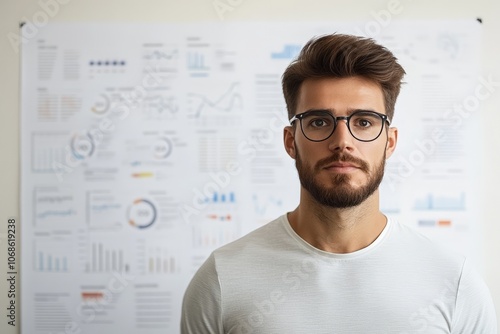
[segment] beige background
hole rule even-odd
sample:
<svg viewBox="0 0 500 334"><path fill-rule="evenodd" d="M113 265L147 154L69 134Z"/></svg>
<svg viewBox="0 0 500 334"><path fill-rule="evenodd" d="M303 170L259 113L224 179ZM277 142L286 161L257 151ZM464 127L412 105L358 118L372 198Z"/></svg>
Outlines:
<svg viewBox="0 0 500 334"><path fill-rule="evenodd" d="M482 54L483 65L482 72L483 77L491 76L495 82L500 82L500 0L455 1L445 0L361 0L357 1L339 0L281 0L277 1L263 0L188 0L184 1L158 0L0 0L0 187L0 332L6 334L18 333L20 324L19 299L16 303L17 309L16 327L8 326L6 317L8 304L7 291L7 220L12 217L19 218L19 55L8 39L9 34L17 33L20 21L34 21L43 19L43 3L58 3L57 11L52 4L49 22L63 21L134 22L212 21L216 22L268 20L279 21L344 20L349 19L374 21L373 13L388 9L396 3L402 11L392 19L425 19L482 18L484 31ZM500 219L496 210L499 206L497 189L500 185L500 132L498 128L500 121L500 89L496 89L493 96L483 102L482 134L480 150L484 153L483 161L477 161L482 167L482 173L477 178L482 190L480 197L485 220L476 222L481 226L483 236L482 242L484 261L483 275L492 293L497 309L497 316L500 321ZM218 3L227 4L229 10L220 15L213 6ZM17 265L20 260L18 243ZM19 284L16 290L19 297ZM20 237L18 229L17 241Z"/></svg>

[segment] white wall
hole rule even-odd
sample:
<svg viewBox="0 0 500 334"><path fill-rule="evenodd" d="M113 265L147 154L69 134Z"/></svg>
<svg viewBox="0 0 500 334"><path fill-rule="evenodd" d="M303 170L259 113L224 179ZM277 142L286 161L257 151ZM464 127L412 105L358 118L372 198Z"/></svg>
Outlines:
<svg viewBox="0 0 500 334"><path fill-rule="evenodd" d="M246 0L192 0L188 1L156 0L0 0L0 145L1 149L0 176L0 308L0 332L6 334L17 333L19 329L19 300L17 300L17 316L15 328L7 324L8 288L6 279L7 267L7 219L19 216L19 54L9 41L9 34L18 32L19 21L35 21L43 19L39 12L49 11L51 22L61 21L138 22L153 21L158 22L181 21L225 21L284 20L288 21L335 20L351 19L373 21L375 13L389 8L391 3L398 3L403 11L390 19L421 19L482 18L484 30L483 41L483 77L491 76L496 82L500 81L500 44L497 36L500 31L500 1L475 0L465 3L456 1L402 0L362 0L354 2L346 0L323 0L319 1L299 0L292 1ZM500 122L500 90L495 90L494 94L484 103L482 122L483 127L482 146L477 148L483 150L484 160L476 162L482 166L483 173L476 178L482 184L482 192L476 195L482 199L485 221L478 222L482 228L484 261L483 275L492 293L497 309L497 315L500 320L500 268L497 264L500 253L500 224L496 210L496 187L500 187L500 180L497 172L500 168L500 132L497 127ZM232 9L219 15L214 6L218 2L228 4ZM43 8L43 3L52 3L49 10ZM17 263L22 259L18 254ZM18 242L21 236L17 233ZM57 9L53 3L59 4ZM19 286L15 289L19 294Z"/></svg>

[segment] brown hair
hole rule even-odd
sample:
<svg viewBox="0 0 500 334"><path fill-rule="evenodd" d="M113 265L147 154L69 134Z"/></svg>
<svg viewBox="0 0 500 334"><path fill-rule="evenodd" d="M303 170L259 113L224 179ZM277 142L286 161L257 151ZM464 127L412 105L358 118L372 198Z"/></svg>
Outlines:
<svg viewBox="0 0 500 334"><path fill-rule="evenodd" d="M387 48L375 43L373 39L341 34L332 34L311 39L302 49L297 59L292 62L285 71L282 78L282 86L289 118L295 115L298 94L303 81L309 78L342 78L354 76L360 76L372 80L380 85L383 92L386 111L389 120L393 119L395 103L400 91L401 81L405 72L393 54Z"/></svg>

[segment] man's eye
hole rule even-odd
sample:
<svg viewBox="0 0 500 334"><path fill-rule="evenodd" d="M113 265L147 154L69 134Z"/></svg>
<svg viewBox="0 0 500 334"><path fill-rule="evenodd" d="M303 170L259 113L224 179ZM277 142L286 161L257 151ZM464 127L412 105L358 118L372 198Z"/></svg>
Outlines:
<svg viewBox="0 0 500 334"><path fill-rule="evenodd" d="M358 120L357 120L356 124L361 127L368 127L372 125L372 122L370 120L366 119L360 119Z"/></svg>
<svg viewBox="0 0 500 334"><path fill-rule="evenodd" d="M317 118L312 120L311 119L310 125L314 127L323 127L328 126L328 124L327 120L321 118Z"/></svg>

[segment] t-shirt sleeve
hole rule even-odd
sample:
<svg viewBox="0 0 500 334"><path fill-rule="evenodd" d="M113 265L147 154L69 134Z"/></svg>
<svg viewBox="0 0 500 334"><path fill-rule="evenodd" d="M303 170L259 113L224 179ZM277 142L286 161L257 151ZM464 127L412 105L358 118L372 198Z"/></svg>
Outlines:
<svg viewBox="0 0 500 334"><path fill-rule="evenodd" d="M453 317L451 334L468 334L472 333L491 334L497 334L497 323L494 305L488 288L483 280L467 260L464 264L458 288L455 313Z"/></svg>
<svg viewBox="0 0 500 334"><path fill-rule="evenodd" d="M213 253L205 262L196 273L188 286L184 295L181 318L181 334L199 334L204 333L223 334L221 307L221 292Z"/></svg>

